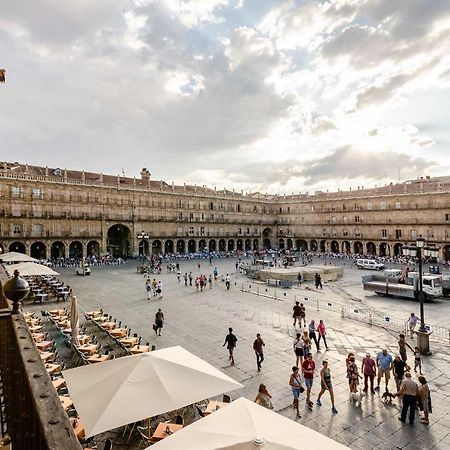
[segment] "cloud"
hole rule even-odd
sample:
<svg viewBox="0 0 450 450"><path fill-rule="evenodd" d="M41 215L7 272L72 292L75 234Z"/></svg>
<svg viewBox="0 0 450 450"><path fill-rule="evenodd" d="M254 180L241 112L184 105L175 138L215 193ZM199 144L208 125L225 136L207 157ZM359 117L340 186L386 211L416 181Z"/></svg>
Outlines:
<svg viewBox="0 0 450 450"><path fill-rule="evenodd" d="M365 178L369 180L379 180L387 178L395 178L399 168L401 168L403 177L410 178L422 173L423 170L437 165L437 163L421 157L416 157L405 154L388 151L376 151L368 153L357 149L350 145L347 145L333 150L327 155L319 159L309 161L304 168L299 171L298 175L305 178L305 184L312 185L325 180L348 179Z"/></svg>

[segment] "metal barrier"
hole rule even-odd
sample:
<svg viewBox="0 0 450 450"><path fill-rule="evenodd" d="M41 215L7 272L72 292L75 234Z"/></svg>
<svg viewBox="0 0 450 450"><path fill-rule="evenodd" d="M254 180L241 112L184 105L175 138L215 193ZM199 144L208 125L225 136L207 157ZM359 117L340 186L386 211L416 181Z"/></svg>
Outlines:
<svg viewBox="0 0 450 450"><path fill-rule="evenodd" d="M400 333L408 331L408 320L396 318L389 315L382 315L362 305L355 304L354 306L338 302L318 299L313 299L304 295L296 294L278 289L271 289L267 286L250 283L241 284L241 291L277 300L290 300L293 302L298 301L318 311L325 310L340 314L344 318L348 318L369 324L373 326L378 326L396 332ZM435 341L442 341L450 344L450 329L443 327L432 325L427 325L427 327L432 333L429 338Z"/></svg>

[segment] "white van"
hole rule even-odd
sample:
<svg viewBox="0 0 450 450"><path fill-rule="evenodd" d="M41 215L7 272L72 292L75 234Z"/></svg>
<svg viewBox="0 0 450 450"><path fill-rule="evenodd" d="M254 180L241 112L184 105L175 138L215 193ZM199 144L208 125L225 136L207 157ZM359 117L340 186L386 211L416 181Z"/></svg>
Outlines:
<svg viewBox="0 0 450 450"><path fill-rule="evenodd" d="M357 259L356 264L357 267L361 269L376 270L383 270L385 269L385 265L374 260L368 259Z"/></svg>

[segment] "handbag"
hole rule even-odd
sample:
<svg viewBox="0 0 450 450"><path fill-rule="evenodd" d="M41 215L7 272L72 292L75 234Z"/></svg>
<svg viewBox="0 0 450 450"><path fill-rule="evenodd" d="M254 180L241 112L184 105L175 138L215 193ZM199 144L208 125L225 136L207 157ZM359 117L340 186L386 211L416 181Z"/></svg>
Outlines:
<svg viewBox="0 0 450 450"><path fill-rule="evenodd" d="M153 324L153 331L155 331L156 332L158 328L156 324Z"/></svg>

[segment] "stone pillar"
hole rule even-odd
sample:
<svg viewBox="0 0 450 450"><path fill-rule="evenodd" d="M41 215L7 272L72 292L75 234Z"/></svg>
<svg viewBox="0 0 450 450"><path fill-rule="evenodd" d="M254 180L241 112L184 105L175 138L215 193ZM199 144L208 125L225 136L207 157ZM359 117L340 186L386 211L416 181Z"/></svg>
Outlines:
<svg viewBox="0 0 450 450"><path fill-rule="evenodd" d="M64 247L64 258L68 258L69 252L69 244L70 244L68 240L64 240L66 241L63 241Z"/></svg>
<svg viewBox="0 0 450 450"><path fill-rule="evenodd" d="M84 240L80 243L82 243L82 257L85 258L87 257L87 242L88 241Z"/></svg>

